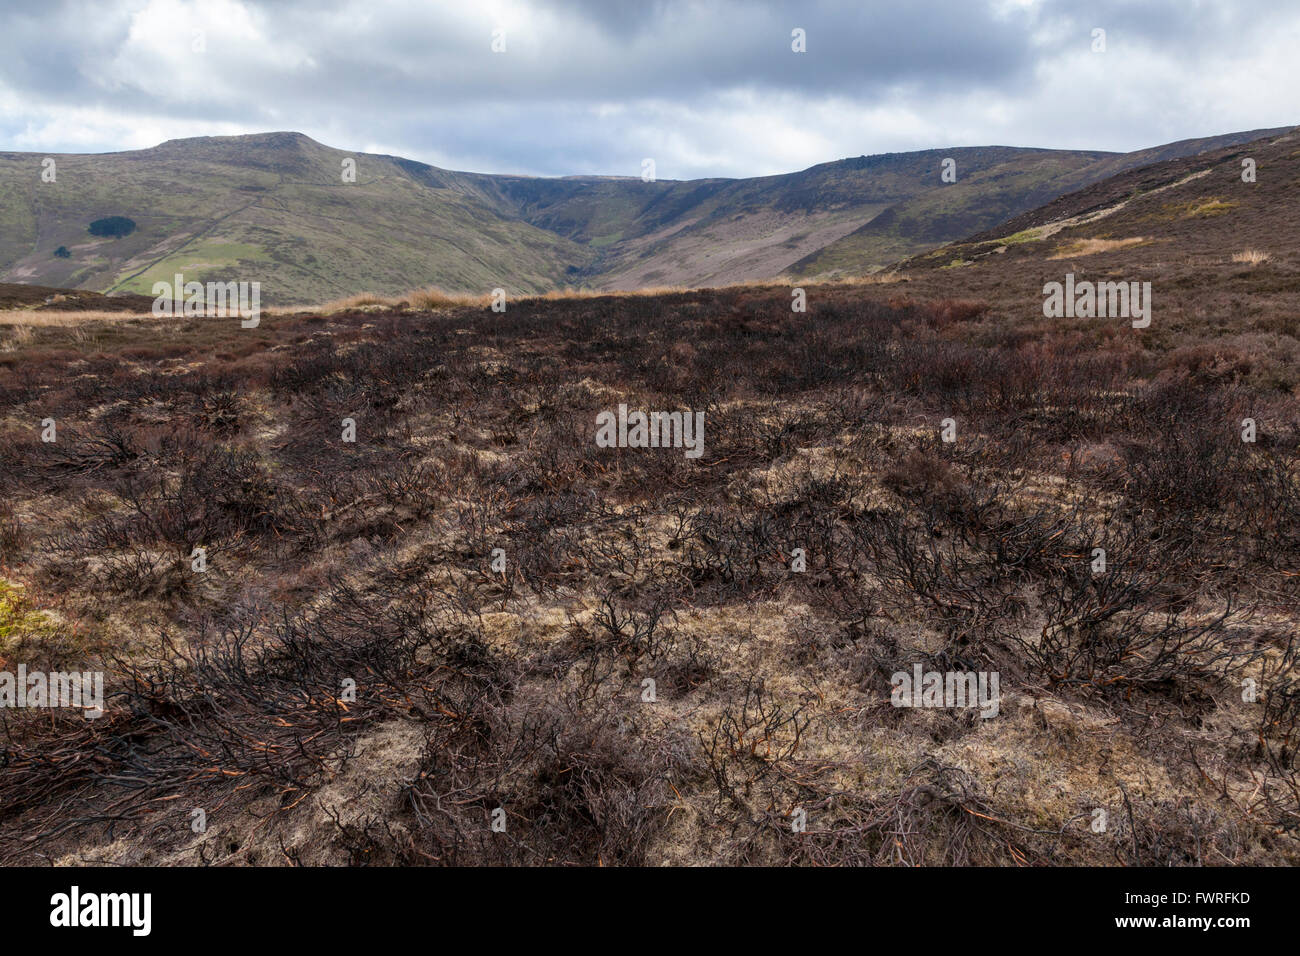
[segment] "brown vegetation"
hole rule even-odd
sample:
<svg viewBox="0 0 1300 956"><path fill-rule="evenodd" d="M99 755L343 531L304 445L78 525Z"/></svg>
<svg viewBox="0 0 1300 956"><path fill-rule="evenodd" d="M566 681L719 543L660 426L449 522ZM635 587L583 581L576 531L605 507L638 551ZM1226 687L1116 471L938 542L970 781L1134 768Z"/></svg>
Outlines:
<svg viewBox="0 0 1300 956"><path fill-rule="evenodd" d="M478 306L266 317L255 331L218 319L114 323L79 341L71 328L37 327L0 357L0 566L24 605L0 651L5 667L105 669L112 694L99 721L56 711L1 712L0 859L127 862L382 863L1228 864L1297 862L1300 818L1295 633L1300 556L1300 414L1289 382L1248 337L1225 341L1211 328L1175 341L1119 323L1014 320L1002 300L919 296L910 287L818 286L798 314L785 287L511 302L503 315ZM891 707L890 675L920 662L928 670L997 671L1003 683L1000 715ZM705 411L706 451L596 447L595 416L617 407ZM58 421L57 442L39 440L44 418ZM1258 441L1240 440L1245 417L1258 420ZM191 571L193 548L206 548L207 571ZM1258 682L1258 702L1242 701L1244 679ZM190 829L193 809L206 811L207 832ZM356 443L342 441L343 418L356 421Z"/></svg>

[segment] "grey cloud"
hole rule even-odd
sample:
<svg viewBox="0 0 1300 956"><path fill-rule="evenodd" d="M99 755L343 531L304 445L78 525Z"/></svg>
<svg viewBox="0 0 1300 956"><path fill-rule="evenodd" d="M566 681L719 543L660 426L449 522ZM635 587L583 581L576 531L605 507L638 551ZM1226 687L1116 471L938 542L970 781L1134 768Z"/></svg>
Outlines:
<svg viewBox="0 0 1300 956"><path fill-rule="evenodd" d="M1149 145L1156 130L1191 137L1261 124L1261 107L1236 122L1235 102L1201 103L1169 96L1167 75L1149 79L1150 89L1132 87L1144 64L1176 65L1192 90L1208 61L1226 62L1246 71L1279 28L1296 30L1300 14L1290 3L1070 0L915 3L816 0L798 4L733 0L614 4L588 0L530 0L520 22L497 24L488 13L456 4L243 2L267 42L258 46L214 28L204 56L151 66L156 47L131 43L132 24L155 0L20 2L9 11L0 43L0 121L0 137L36 136L73 111L93 111L94 121L77 142L43 142L42 149L115 148L112 129L229 124L248 131L295 128L349 149L377 142L412 156L466 168L551 174L632 171L644 154L685 175L738 175L775 171L761 143L735 144L736 128L767 118L775 136L804 135L808 146L779 142L773 154L824 162L818 143L846 154L949 145L955 135L979 142L1119 148ZM1116 80L1100 69L1078 78L1069 75L1097 25L1106 29ZM490 31L498 24L507 28L507 53L490 52ZM808 53L790 52L790 30L807 30ZM1273 126L1295 121L1282 101L1268 116ZM176 22L175 44L189 43L184 23ZM832 102L845 105L842 118L818 108ZM1094 111L1081 131L1079 109ZM742 101L755 117L735 114ZM1133 113L1145 94L1146 115ZM181 10L205 9L171 0Z"/></svg>

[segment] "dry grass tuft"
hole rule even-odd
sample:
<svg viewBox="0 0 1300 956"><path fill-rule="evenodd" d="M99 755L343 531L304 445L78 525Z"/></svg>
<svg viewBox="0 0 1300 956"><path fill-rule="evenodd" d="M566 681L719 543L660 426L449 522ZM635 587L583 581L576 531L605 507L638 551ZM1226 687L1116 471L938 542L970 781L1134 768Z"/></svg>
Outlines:
<svg viewBox="0 0 1300 956"><path fill-rule="evenodd" d="M1268 261L1272 258L1269 253L1258 250L1250 249L1233 255L1231 260L1235 263L1242 263L1254 266Z"/></svg>
<svg viewBox="0 0 1300 956"><path fill-rule="evenodd" d="M408 292L402 297L410 308L422 311L458 307L485 307L491 303L491 294L474 295L449 293L435 286L429 286Z"/></svg>
<svg viewBox="0 0 1300 956"><path fill-rule="evenodd" d="M396 296L365 292L328 301L322 304L311 303L264 307L261 316L332 315L348 312L384 312L394 310L431 311L460 308L488 308L492 301L491 294L450 293L436 286L426 286ZM0 327L9 326L20 328L49 327L74 327L97 322L119 323L155 319L151 313L92 310L76 311L13 309L0 312ZM559 288L536 294L510 294L511 302L530 300L577 302L600 298L651 298L700 291L683 286L656 286L627 290L608 290L584 288ZM785 278L763 282L735 282L709 288L759 291L794 286L870 286L896 283L903 279L896 271L852 277ZM11 351L27 342L31 337L14 335L0 343L0 351ZM192 321L205 321L201 316Z"/></svg>
<svg viewBox="0 0 1300 956"><path fill-rule="evenodd" d="M1144 237L1131 237L1123 239L1088 238L1075 240L1063 244L1047 259L1054 260L1089 255L1118 250L1138 245L1146 241Z"/></svg>
<svg viewBox="0 0 1300 956"><path fill-rule="evenodd" d="M32 341L34 335L32 327L27 325L12 326L11 332L0 341L0 352L9 352L26 345Z"/></svg>
<svg viewBox="0 0 1300 956"><path fill-rule="evenodd" d="M74 326L90 322L120 322L154 318L150 314L95 310L79 311L54 311L17 309L0 312L0 326L39 327L63 327Z"/></svg>

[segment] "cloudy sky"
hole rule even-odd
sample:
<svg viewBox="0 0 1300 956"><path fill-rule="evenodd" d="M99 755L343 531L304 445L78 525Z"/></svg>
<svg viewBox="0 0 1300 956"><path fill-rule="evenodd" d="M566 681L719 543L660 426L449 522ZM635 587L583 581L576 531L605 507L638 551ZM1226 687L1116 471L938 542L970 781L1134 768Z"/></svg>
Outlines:
<svg viewBox="0 0 1300 956"><path fill-rule="evenodd" d="M550 175L589 173L639 175L643 158L654 157L659 178L742 176L791 171L841 157L898 150L991 144L1127 150L1183 138L1300 123L1300 4L1294 0L826 0L803 3L651 0L361 0L332 3L297 0L3 0L0 39L0 150L83 152L148 147L170 138L293 129L340 148L399 154L454 169ZM806 35L806 53L791 50L796 28ZM1105 52L1093 52L1096 29L1105 30Z"/></svg>

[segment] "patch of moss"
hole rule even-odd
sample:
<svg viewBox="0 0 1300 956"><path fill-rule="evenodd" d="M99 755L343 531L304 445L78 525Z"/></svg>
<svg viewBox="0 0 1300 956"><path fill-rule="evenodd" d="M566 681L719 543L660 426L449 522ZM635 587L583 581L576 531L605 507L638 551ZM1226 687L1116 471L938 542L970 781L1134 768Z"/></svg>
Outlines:
<svg viewBox="0 0 1300 956"><path fill-rule="evenodd" d="M27 641L53 637L58 629L47 615L36 609L21 587L0 578L0 655L7 655L18 645Z"/></svg>
<svg viewBox="0 0 1300 956"><path fill-rule="evenodd" d="M1027 242L1040 241L1043 237L1043 231L1041 227L1032 227L999 240L999 244L1008 246Z"/></svg>
<svg viewBox="0 0 1300 956"><path fill-rule="evenodd" d="M1163 215L1155 218L1179 219L1211 217L1223 214L1240 204L1236 202L1225 201L1217 197L1206 198L1162 205Z"/></svg>

